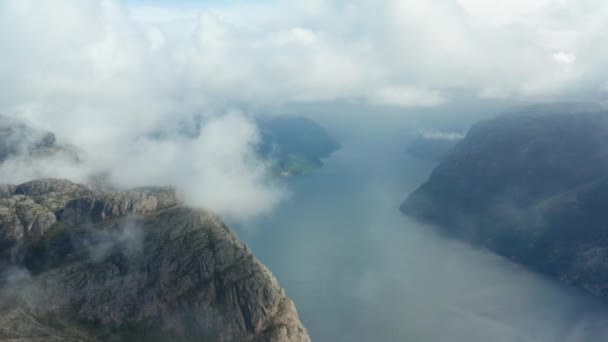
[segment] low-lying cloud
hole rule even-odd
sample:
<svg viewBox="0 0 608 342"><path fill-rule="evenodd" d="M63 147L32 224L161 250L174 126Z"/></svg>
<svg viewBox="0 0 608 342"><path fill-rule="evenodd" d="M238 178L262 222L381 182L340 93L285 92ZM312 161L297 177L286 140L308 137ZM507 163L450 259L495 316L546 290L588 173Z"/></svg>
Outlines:
<svg viewBox="0 0 608 342"><path fill-rule="evenodd" d="M73 237L72 243L79 248L84 248L88 253L92 261L97 262L102 261L112 253L118 252L126 256L133 258L142 254L144 246L144 231L140 224L135 216L131 216L123 223L112 229L91 229L83 236L79 236Z"/></svg>
<svg viewBox="0 0 608 342"><path fill-rule="evenodd" d="M285 195L270 179L266 166L253 152L260 135L248 116L282 104L326 101L359 103L400 108L442 106L464 92L486 98L571 96L586 92L596 95L606 91L605 49L600 48L606 30L605 15L608 9L603 2L546 1L541 4L516 3L497 10L483 2L471 0L433 1L388 0L384 1L359 0L350 2L301 0L195 5L144 5L114 0L75 0L55 1L8 0L0 3L0 48L3 52L0 68L0 113L19 120L40 131L55 132L58 143L78 150L79 163L73 164L73 155L54 155L52 159L9 159L0 169L1 181L12 182L51 176L83 181L93 174L104 173L112 183L126 187L148 184L175 184L191 205L207 207L223 214L245 217L269 212ZM187 139L179 134L179 123L190 122L194 115L203 118L202 135ZM150 132L164 131L170 139L154 140Z"/></svg>
<svg viewBox="0 0 608 342"><path fill-rule="evenodd" d="M47 177L66 178L85 183L99 177L111 185L123 189L149 185L169 184L175 187L180 196L188 205L209 209L233 218L243 219L270 212L287 194L270 173L268 163L260 158L255 149L261 138L254 121L240 113L235 112L206 119L199 132L192 136L171 128L161 127L163 138L156 137L151 133L147 135L118 136L113 140L86 145L76 150L77 160L70 151L62 151L66 146L58 145L58 152L34 157L27 153L17 153L3 162L0 167L0 178L5 182L20 183L31 179Z"/></svg>
<svg viewBox="0 0 608 342"><path fill-rule="evenodd" d="M460 140L464 138L466 134L465 132L447 132L436 130L425 130L419 129L418 132L423 138L433 140L441 140L456 141Z"/></svg>

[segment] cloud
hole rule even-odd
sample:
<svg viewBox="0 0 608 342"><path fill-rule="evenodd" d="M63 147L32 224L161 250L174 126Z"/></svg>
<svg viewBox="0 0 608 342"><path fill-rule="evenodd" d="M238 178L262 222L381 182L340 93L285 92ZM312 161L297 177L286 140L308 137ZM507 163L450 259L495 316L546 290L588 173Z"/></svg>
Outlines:
<svg viewBox="0 0 608 342"><path fill-rule="evenodd" d="M582 87L598 87L603 83L594 79L598 72L606 79L606 71L599 59L606 52L595 48L606 30L605 17L608 12L608 6L598 1L579 2L559 0L549 0L533 3L518 1L497 5L475 0L434 0L423 2L404 0L389 0L381 1L359 0L346 3L335 1L314 2L306 1L278 1L252 5L237 4L213 5L197 10L214 13L220 25L231 27L230 41L233 49L225 55L224 65L239 66L249 65L252 79L241 73L241 85L257 93L246 101L277 101L365 99L371 101L386 89L405 84L419 92L440 91L449 101L451 89L467 89L488 99L488 89L500 89L501 97L521 96L530 97L567 95ZM168 10L164 20L160 9L134 7L134 18L145 23L166 23L180 16L181 22L196 21L193 9L181 9L182 15L177 15L178 9ZM576 56L576 65L565 69L557 56ZM269 79L263 87L249 82Z"/></svg>
<svg viewBox="0 0 608 342"><path fill-rule="evenodd" d="M425 89L409 88L398 88L390 87L388 88L384 88L379 90L371 97L370 102L374 104L385 105L389 105L401 107L416 107L435 106L443 103L447 101L439 92Z"/></svg>
<svg viewBox="0 0 608 342"><path fill-rule="evenodd" d="M147 182L177 184L191 203L240 216L261 214L271 209L285 194L268 179L263 163L255 157L256 129L245 114L233 114L231 110L253 108L259 112L278 105L299 102L353 102L402 107L423 107L444 105L464 91L486 98L567 96L591 89L602 90L608 78L604 64L606 52L600 43L605 35L608 6L599 1L546 0L533 4L521 1L495 7L478 0L433 0L337 1L283 0L254 3L235 2L185 6L159 5L128 5L117 0L78 0L52 1L8 0L0 3L0 49L4 51L0 65L0 113L24 121L36 129L55 132L59 143L80 148L82 163L74 165L68 160L9 160L0 170L5 181L37 176L61 176L79 180L94 172L107 172L114 183L126 186ZM203 132L215 138L200 137L188 140L175 133L170 140L154 141L148 134L191 120L194 115L204 118ZM237 207L246 208L237 214Z"/></svg>
<svg viewBox="0 0 608 342"><path fill-rule="evenodd" d="M128 217L127 221L111 229L91 229L81 236L72 236L73 242L77 247L83 247L88 253L92 261L96 262L100 262L114 252L118 252L130 257L137 257L143 253L144 243L144 232L136 217Z"/></svg>
<svg viewBox="0 0 608 342"><path fill-rule="evenodd" d="M209 209L234 219L244 219L269 212L286 196L286 192L275 180L269 172L269 165L256 154L256 146L260 141L259 131L252 119L238 112L233 112L208 118L201 124L201 130L193 136L180 131L180 127L171 127L169 123L158 129L163 138L156 138L151 130L148 135L119 135L107 140L94 138L79 151L79 161L75 162L72 153L59 152L35 158L25 153L17 154L0 165L0 178L5 182L20 183L31 179L48 177L65 178L80 182L89 182L91 176L100 175L111 184L120 188L130 188L149 185L173 185L188 205ZM98 128L92 123L88 125L77 125L76 129L82 129L94 134ZM195 122L185 122L186 126L197 126Z"/></svg>
<svg viewBox="0 0 608 342"><path fill-rule="evenodd" d="M137 95L160 94L164 97L201 98L200 102L272 104L279 102L365 99L372 102L405 84L409 90L406 94L439 92L449 101L449 89L466 88L485 95L488 89L502 89L501 94L537 96L526 90L534 83L540 95L556 95L590 79L585 76L603 69L596 43L607 29L600 19L608 7L598 2L544 1L533 4L519 1L497 6L474 0L434 0L423 2L401 0L337 2L279 1L256 4L215 4L197 7L134 5L127 7L116 1L100 1L64 1L60 6L45 0L34 5L14 1L3 4L3 38L1 42L19 68L5 68L13 80L29 82L14 90L23 94L55 95L63 90L78 95L110 90ZM421 101L422 105L440 104L444 101ZM561 64L572 64L581 62L566 71ZM597 9L593 11L589 3L597 3Z"/></svg>
<svg viewBox="0 0 608 342"><path fill-rule="evenodd" d="M5 286L7 287L18 284L22 284L30 281L31 277L30 272L26 269L21 267L15 266L5 266L0 272L0 289Z"/></svg>
<svg viewBox="0 0 608 342"><path fill-rule="evenodd" d="M566 52L566 51L561 50L553 54L553 58L554 58L556 62L564 64L570 64L576 61L576 55L570 52Z"/></svg>
<svg viewBox="0 0 608 342"><path fill-rule="evenodd" d="M233 218L242 219L271 211L286 195L285 190L275 183L268 173L267 165L261 161L255 151L255 147L260 141L260 136L257 128L251 120L239 113L236 112L208 119L203 125L200 134L194 139L175 138L163 140L141 139L123 151L124 158L112 159L117 163L110 166L110 176L113 182L123 187L143 186L151 184L172 184L188 204L198 207L210 207L215 211Z"/></svg>
<svg viewBox="0 0 608 342"><path fill-rule="evenodd" d="M114 185L125 188L155 184L173 184L190 205L207 208L227 216L242 218L268 213L285 195L283 190L270 179L266 165L254 152L259 139L256 125L246 115L231 112L225 107L214 107L210 100L215 95L211 88L224 85L238 90L238 77L232 77L229 72L219 76L208 86L204 85L206 77L190 75L198 63L208 71L222 65L223 55L232 48L229 41L230 29L222 26L212 14L205 13L200 16L195 36L182 45L159 27L141 25L130 19L126 8L116 1L66 1L59 4L50 1L34 2L11 1L0 4L0 45L4 51L11 51L0 68L7 83L0 92L0 112L12 120L22 122L38 131L55 132L59 144L77 146L80 163L75 163L72 155L54 154L48 157L32 158L24 154L6 160L0 168L1 181L16 183L42 177L60 177L85 182L94 174L102 174ZM191 123L194 115L202 119L201 136L186 138L179 133L179 123ZM155 140L149 136L156 131L162 131L171 139ZM201 54L192 56L193 60L179 60L191 50ZM241 75L234 67L234 75Z"/></svg>
<svg viewBox="0 0 608 342"><path fill-rule="evenodd" d="M418 130L419 134L425 139L438 140L442 140L455 141L460 140L464 138L466 134L465 132L445 132L434 130Z"/></svg>

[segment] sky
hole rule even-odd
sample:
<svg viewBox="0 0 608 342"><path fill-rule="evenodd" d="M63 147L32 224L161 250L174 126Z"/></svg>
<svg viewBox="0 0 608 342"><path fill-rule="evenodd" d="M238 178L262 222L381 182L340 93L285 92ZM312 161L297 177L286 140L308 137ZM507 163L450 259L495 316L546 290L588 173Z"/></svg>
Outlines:
<svg viewBox="0 0 608 342"><path fill-rule="evenodd" d="M17 182L40 176L60 176L82 181L92 173L104 171L112 183L122 187L156 184L175 184L192 205L210 208L224 214L246 217L266 214L289 194L271 181L264 163L253 153L260 134L251 118L285 105L308 103L345 103L392 109L447 108L464 96L478 102L513 100L540 101L579 98L603 99L608 91L607 48L603 45L608 23L608 3L600 0L554 0L494 2L479 0L352 0L205 1L33 0L8 0L0 2L0 79L0 114L23 121L34 128L55 132L60 143L78 147L82 161L77 167L63 160L38 162L18 158L0 167L3 181ZM186 142L177 133L180 122L191 122L194 115L203 115L208 137ZM150 132L165 130L171 138L164 141L146 139Z"/></svg>

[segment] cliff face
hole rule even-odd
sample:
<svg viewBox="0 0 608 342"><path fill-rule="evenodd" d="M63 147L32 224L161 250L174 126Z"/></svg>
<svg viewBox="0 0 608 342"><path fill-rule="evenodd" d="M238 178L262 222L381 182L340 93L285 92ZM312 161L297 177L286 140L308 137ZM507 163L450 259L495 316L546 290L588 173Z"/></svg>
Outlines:
<svg viewBox="0 0 608 342"><path fill-rule="evenodd" d="M444 233L473 242L530 267L601 295L608 295L608 165L608 113L554 107L538 107L479 123L471 129L467 136L450 152L433 172L428 181L410 195L401 208L406 214L436 224Z"/></svg>
<svg viewBox="0 0 608 342"><path fill-rule="evenodd" d="M310 341L306 331L299 320L295 308L270 272L257 260L231 230L212 214L182 207L170 188L143 188L125 192L114 192L92 188L60 180L39 180L15 186L7 185L0 187L0 318L0 340L23 341L92 341L96 340L189 341L194 340L217 341Z"/></svg>

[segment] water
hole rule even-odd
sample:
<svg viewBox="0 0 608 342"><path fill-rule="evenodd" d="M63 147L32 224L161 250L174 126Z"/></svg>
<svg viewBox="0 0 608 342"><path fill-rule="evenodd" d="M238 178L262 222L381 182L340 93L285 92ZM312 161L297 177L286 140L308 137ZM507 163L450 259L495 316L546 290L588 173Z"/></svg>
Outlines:
<svg viewBox="0 0 608 342"><path fill-rule="evenodd" d="M430 229L403 216L397 209L407 194L427 178L434 164L410 158L403 153L405 147L385 136L382 143L370 138L343 143L343 148L326 161L325 167L312 175L292 178L287 181L293 196L271 216L247 223L231 223L260 260L270 268L296 304L301 318L314 341L608 341L608 313L605 303L578 290L563 286L532 273L504 259L461 243L441 238Z"/></svg>

